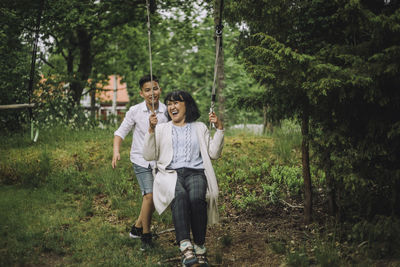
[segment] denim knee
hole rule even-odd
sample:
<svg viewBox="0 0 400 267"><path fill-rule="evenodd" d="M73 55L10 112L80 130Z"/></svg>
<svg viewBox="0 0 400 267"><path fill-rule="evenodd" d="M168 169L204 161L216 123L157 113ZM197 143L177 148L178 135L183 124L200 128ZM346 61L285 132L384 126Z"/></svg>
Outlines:
<svg viewBox="0 0 400 267"><path fill-rule="evenodd" d="M192 207L205 207L207 206L207 202L206 202L205 198L199 197L190 197L190 203Z"/></svg>

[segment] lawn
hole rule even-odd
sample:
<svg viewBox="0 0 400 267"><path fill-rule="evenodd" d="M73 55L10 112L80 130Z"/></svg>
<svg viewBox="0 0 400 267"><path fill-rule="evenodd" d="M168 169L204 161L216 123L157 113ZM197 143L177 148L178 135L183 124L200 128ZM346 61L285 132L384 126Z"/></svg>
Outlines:
<svg viewBox="0 0 400 267"><path fill-rule="evenodd" d="M174 233L169 230L159 236L154 251L140 252L140 241L129 239L128 232L138 214L141 202L141 194L129 158L131 136L125 140L121 148L121 160L115 170L111 169L113 129L80 130L56 129L51 131L42 132L37 143L32 143L27 135L4 136L0 145L0 261L3 266L179 266L179 252L174 242ZM316 203L315 222L307 226L302 223L302 183L299 147L300 143L299 131L295 125L289 123L275 131L274 135L257 136L244 132L227 132L223 156L213 163L218 178L220 190L219 204L221 223L209 228L207 238L210 262L216 266L260 266L264 264L275 267L285 263L292 266L337 266L357 264L368 266L375 262L367 257L362 247L343 241L321 206ZM170 210L161 215L154 213L152 231L158 233L173 228ZM317 195L323 186L324 175L312 166L314 189Z"/></svg>

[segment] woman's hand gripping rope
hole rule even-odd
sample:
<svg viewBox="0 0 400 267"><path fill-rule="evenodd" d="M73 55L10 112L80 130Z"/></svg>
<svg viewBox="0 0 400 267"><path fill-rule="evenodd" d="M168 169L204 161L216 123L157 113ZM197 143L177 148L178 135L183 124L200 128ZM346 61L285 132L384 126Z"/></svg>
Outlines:
<svg viewBox="0 0 400 267"><path fill-rule="evenodd" d="M158 121L158 119L155 113L154 112L150 115L149 120L149 125L150 125L149 129L149 133L154 133L156 125L157 125Z"/></svg>
<svg viewBox="0 0 400 267"><path fill-rule="evenodd" d="M220 130L223 130L223 125L221 121L220 121L215 113L216 112L210 112L209 115L209 121L213 124L214 124L215 127Z"/></svg>

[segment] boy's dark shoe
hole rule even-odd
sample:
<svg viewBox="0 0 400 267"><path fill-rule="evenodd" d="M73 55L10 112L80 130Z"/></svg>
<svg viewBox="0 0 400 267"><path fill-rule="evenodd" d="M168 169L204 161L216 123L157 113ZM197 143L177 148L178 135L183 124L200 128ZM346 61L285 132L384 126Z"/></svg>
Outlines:
<svg viewBox="0 0 400 267"><path fill-rule="evenodd" d="M139 228L134 225L133 225L129 234L130 237L134 239L136 239L141 238L141 237L143 233L143 228Z"/></svg>
<svg viewBox="0 0 400 267"><path fill-rule="evenodd" d="M150 233L144 233L143 235L142 233L141 240L142 244L141 245L141 251L146 251L153 248L154 246L153 242L152 241L152 234Z"/></svg>

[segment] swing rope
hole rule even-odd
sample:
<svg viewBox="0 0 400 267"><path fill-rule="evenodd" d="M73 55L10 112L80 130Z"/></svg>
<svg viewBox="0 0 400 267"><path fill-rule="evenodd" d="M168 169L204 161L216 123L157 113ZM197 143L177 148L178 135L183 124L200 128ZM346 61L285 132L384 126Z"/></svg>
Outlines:
<svg viewBox="0 0 400 267"><path fill-rule="evenodd" d="M220 0L219 15L219 23L215 26L216 42L216 50L215 57L214 72L213 83L211 97L210 113L214 112L216 97L216 88L218 69L219 58L220 52L222 49L222 35L223 31L222 18L223 4L223 0ZM211 135L211 131L213 127L213 123L209 122L209 131L208 150L209 152L209 150Z"/></svg>
<svg viewBox="0 0 400 267"><path fill-rule="evenodd" d="M35 34L33 46L32 51L31 66L30 77L28 87L28 106L29 116L31 124L31 139L35 142L36 142L39 134L39 129L36 129L36 133L34 137L34 121L32 109L32 105L31 100L32 102L33 86L34 78L37 52L40 27L42 13L45 0L42 0L40 3L37 19L37 23L35 29Z"/></svg>
<svg viewBox="0 0 400 267"><path fill-rule="evenodd" d="M151 33L150 14L150 5L149 0L146 0L147 14L147 18L148 38L148 46L149 60L150 76L151 82L152 102L152 112L155 113L154 98L154 90L153 81L152 64L152 60L151 41ZM155 156L155 157L157 160L157 153L156 138L156 134L154 131ZM156 173L157 171L157 161L156 159L155 161L155 165L154 169Z"/></svg>
<svg viewBox="0 0 400 267"><path fill-rule="evenodd" d="M216 41L216 52L214 68L214 74L212 91L211 98L211 103L210 112L214 112L216 97L216 86L218 70L219 56L222 49L222 35L223 31L222 18L223 4L223 0L220 0L219 13L219 21L215 28L215 32L217 40Z"/></svg>
<svg viewBox="0 0 400 267"><path fill-rule="evenodd" d="M214 76L212 90L211 99L211 103L210 112L214 112L216 97L216 85L218 70L219 56L221 48L222 31L223 25L217 25L216 28L216 35L217 39L216 46L216 53L214 69Z"/></svg>
<svg viewBox="0 0 400 267"><path fill-rule="evenodd" d="M151 33L150 14L150 5L149 0L146 0L147 14L147 19L148 37L148 48L149 58L150 76L151 81L152 103L152 111L155 112L154 101L153 81L152 66L152 60L151 41Z"/></svg>

